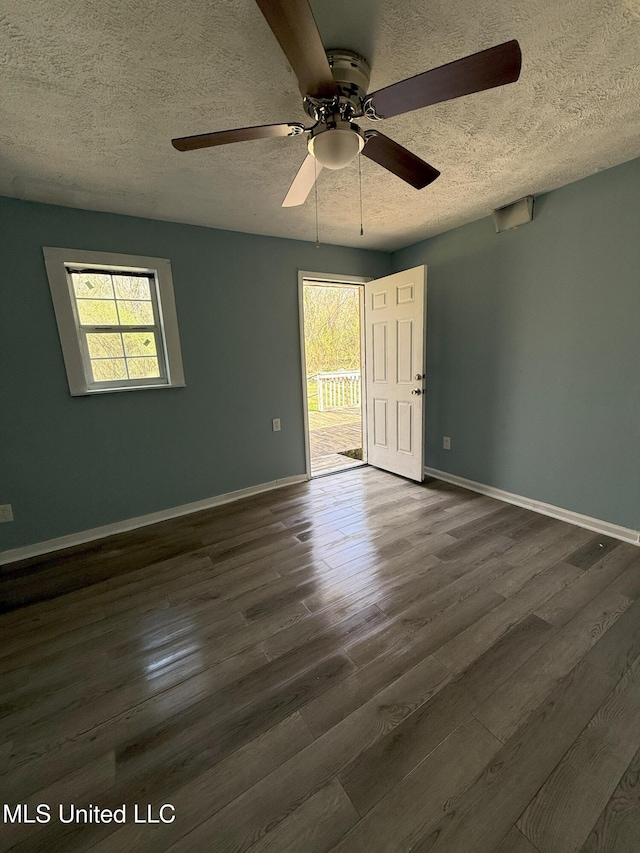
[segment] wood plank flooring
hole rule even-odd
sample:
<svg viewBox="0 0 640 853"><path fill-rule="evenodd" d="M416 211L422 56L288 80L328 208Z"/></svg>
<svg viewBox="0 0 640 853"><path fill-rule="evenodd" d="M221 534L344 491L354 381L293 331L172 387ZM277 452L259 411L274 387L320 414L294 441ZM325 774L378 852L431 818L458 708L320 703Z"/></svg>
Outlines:
<svg viewBox="0 0 640 853"><path fill-rule="evenodd" d="M434 480L418 485L371 468L360 468L4 568L0 573L0 804L25 804L31 819L39 803L53 807L50 823L0 823L0 851L146 851L247 853L639 853L640 843L640 549ZM126 809L126 822L60 822L58 805L81 808ZM170 803L176 820L154 824L134 822L134 803L146 814Z"/></svg>

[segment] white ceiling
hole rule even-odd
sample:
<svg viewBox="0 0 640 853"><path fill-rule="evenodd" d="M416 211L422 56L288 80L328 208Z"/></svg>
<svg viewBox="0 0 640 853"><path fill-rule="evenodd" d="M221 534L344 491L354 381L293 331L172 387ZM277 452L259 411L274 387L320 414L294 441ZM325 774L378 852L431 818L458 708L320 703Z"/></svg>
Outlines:
<svg viewBox="0 0 640 853"><path fill-rule="evenodd" d="M305 120L296 81L254 0L29 0L0 0L0 194L79 207L300 239L315 239L314 193L301 208L281 209L281 202L305 154L305 138L256 141L187 153L176 152L169 143L172 137L257 124ZM523 51L523 69L518 83L389 119L377 127L443 172L434 184L419 192L362 157L365 236L359 236L358 163L341 172L323 172L317 185L321 242L392 250L489 214L492 209L528 194L544 192L640 155L640 0L378 0L310 0L325 47L345 47L366 55L372 66L370 91L515 37Z"/></svg>

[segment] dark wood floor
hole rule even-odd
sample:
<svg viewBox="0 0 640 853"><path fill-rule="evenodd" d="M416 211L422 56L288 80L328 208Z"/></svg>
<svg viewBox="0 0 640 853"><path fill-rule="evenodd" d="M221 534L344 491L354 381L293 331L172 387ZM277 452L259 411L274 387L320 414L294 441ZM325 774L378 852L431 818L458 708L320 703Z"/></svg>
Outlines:
<svg viewBox="0 0 640 853"><path fill-rule="evenodd" d="M187 851L300 853L398 851L476 853L637 853L640 849L640 552L637 548L434 480L420 486L366 467L263 495L54 556L4 568L0 588L7 611L39 595L49 599L0 615L0 803L53 806L51 824L0 825L1 851ZM60 824L57 813L59 803L114 809L127 804L127 824ZM175 822L154 825L134 823L133 804L175 807Z"/></svg>

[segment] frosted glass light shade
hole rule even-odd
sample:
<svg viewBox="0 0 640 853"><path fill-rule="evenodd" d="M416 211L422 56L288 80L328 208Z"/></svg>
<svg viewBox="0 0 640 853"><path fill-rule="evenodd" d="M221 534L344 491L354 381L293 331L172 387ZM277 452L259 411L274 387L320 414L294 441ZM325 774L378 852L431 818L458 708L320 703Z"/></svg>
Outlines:
<svg viewBox="0 0 640 853"><path fill-rule="evenodd" d="M334 128L322 132L311 138L308 144L309 151L318 161L321 165L329 169L336 170L342 169L352 162L364 145L364 141L360 135L352 130Z"/></svg>

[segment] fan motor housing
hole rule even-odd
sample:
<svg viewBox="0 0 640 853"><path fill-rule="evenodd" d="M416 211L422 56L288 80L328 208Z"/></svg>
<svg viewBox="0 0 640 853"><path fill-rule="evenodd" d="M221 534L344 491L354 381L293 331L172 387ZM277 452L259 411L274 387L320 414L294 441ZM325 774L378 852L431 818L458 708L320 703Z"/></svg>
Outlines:
<svg viewBox="0 0 640 853"><path fill-rule="evenodd" d="M343 116L349 118L363 115L363 101L367 93L370 79L370 67L365 58L354 52L346 49L331 49L326 51L328 61L332 71L332 75L338 87L338 101L342 109ZM307 113L315 120L320 120L323 112L322 107L328 107L331 102L308 97L304 98L304 106ZM329 113L337 112L334 107Z"/></svg>
<svg viewBox="0 0 640 853"><path fill-rule="evenodd" d="M370 80L370 67L365 58L354 52L344 49L332 49L327 51L327 56L334 80L340 87L350 91L355 90L363 100L367 92Z"/></svg>

